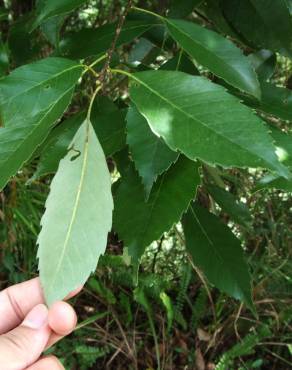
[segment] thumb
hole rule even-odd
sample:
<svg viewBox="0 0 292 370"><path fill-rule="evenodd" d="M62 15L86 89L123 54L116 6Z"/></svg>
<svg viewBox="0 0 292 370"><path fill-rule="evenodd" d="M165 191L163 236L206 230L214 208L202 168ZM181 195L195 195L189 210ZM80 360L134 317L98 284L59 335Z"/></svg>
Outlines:
<svg viewBox="0 0 292 370"><path fill-rule="evenodd" d="M11 370L22 370L34 363L38 359L45 348L51 333L51 331L48 325L48 310L45 305L39 304L32 309L25 318L21 325L9 332L1 336L0 337L0 369Z"/></svg>

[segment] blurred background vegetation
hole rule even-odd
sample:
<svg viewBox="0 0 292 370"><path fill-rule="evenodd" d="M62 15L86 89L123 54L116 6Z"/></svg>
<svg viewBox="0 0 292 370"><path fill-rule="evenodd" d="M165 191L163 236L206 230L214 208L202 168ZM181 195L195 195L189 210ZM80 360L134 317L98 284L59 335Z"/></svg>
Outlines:
<svg viewBox="0 0 292 370"><path fill-rule="evenodd" d="M73 334L51 349L63 362L67 369L73 370L100 369L157 369L158 365L164 370L179 369L199 370L258 369L292 369L292 260L291 215L292 205L291 194L278 190L254 190L258 179L263 175L258 171L242 171L230 170L226 179L230 192L247 206L252 216L251 221L245 228L232 225L224 211L210 198L214 212L227 221L241 239L248 259L254 287L253 294L258 317L238 302L221 293L210 285L198 269L187 262L188 258L183 247L184 241L180 224L174 226L172 230L148 248L141 263L137 285L137 273L128 264L117 235L110 235L106 256L101 259L97 271L73 303L79 315L79 326ZM0 272L1 288L33 277L37 275L36 240L39 231L39 225L52 176L27 184L35 169L33 162L0 193L0 247L1 259ZM92 0L73 15L68 18L62 27L63 31L87 26L100 25L117 19L126 1L112 0ZM139 41L129 50L128 46L119 49L117 57L127 63L133 63L138 60L148 66L158 65L169 58L157 45ZM17 31L17 23L22 14L27 14L33 6L33 0L20 1L0 1L7 11L5 21L1 27L2 35L8 23L13 23L16 37L20 37ZM287 59L277 56L277 66L272 78L280 86L289 86L292 67ZM167 1L135 1L138 5L161 13L166 7ZM17 67L17 50L12 50L13 56L7 54L2 44L0 51L0 67L12 57ZM49 49L38 49L44 40L37 40L36 44L28 48L27 62L31 57L30 53L49 53ZM107 87L112 96L124 88L121 80ZM86 89L81 85L79 97L80 101L86 101ZM27 35L22 35L18 42L29 43ZM189 17L199 17L196 12ZM284 123L277 122L282 128Z"/></svg>

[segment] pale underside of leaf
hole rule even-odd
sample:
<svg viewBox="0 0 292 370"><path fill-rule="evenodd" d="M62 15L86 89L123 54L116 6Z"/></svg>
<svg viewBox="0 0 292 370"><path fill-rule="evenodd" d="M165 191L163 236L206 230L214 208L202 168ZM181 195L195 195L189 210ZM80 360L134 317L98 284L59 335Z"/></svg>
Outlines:
<svg viewBox="0 0 292 370"><path fill-rule="evenodd" d="M64 298L68 293L84 283L90 274L96 267L99 256L104 253L107 241L107 235L111 228L113 204L111 193L111 183L106 161L102 150L91 124L88 118L79 129L69 147L67 155L60 163L59 168L52 182L49 196L46 203L46 210L41 222L42 228L38 238L39 248L38 252L40 276L46 299L49 305L56 301Z"/></svg>

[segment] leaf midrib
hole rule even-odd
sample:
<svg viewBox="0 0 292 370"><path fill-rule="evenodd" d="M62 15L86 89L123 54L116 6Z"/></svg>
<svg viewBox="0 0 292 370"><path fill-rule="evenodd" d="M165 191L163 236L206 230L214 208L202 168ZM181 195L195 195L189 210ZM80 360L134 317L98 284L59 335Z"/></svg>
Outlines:
<svg viewBox="0 0 292 370"><path fill-rule="evenodd" d="M47 79L31 87L26 90L21 91L19 94L14 95L8 99L2 102L1 101L1 106L2 106L22 95L27 93L32 90L39 87L58 77L67 72L76 68L81 68L83 67L79 64L63 70L60 72L51 76ZM1 90L1 84L0 86L0 92ZM18 80L21 81L21 79Z"/></svg>
<svg viewBox="0 0 292 370"><path fill-rule="evenodd" d="M174 24L170 21L166 21L169 23L177 30L187 37L191 41L196 43L203 48L206 52L211 53L212 53L213 58L215 55L215 58L221 62L224 66L226 68L231 71L233 75L235 71L235 73L240 75L244 80L245 82L245 74L242 74L240 70L237 70L230 65L223 59L219 56L213 53L197 40L193 40L188 33L187 33L183 30L179 28ZM255 73L252 68L252 66L250 66L251 70L251 72L254 72L254 77L257 82L258 82L257 78ZM221 72L220 77L226 80L233 85L229 80L229 79L223 77ZM235 84L239 87L239 83ZM241 49L236 49L236 46L235 49L239 51ZM187 50L186 53L190 54ZM244 58L244 56L242 53L242 57ZM209 30L207 31L214 32L210 30ZM258 83L258 87L259 87L259 83ZM224 40L227 41L228 43L228 40Z"/></svg>
<svg viewBox="0 0 292 370"><path fill-rule="evenodd" d="M223 266L227 267L228 270L233 277L236 282L237 282L237 286L241 288L240 289L244 296L245 296L245 292L242 288L239 280L237 280L237 275L230 269L228 264L225 264L223 257L221 255L215 246L212 240L213 239L210 239L207 232L202 225L199 220L192 205L191 204L190 209L193 215L202 232L206 238L214 253L221 262Z"/></svg>
<svg viewBox="0 0 292 370"><path fill-rule="evenodd" d="M25 140L19 140L19 145L14 149L13 154L7 157L6 161L1 162L1 166L6 164L10 161L13 156L19 149L23 144L27 142L32 135L39 129L42 123L47 116L64 96L68 93L74 88L72 87L71 87L65 91L48 109L40 121L34 125L33 124L33 128L28 136L23 139ZM21 166L29 159L26 159L21 162L20 166ZM7 181L6 179L3 186L4 186ZM0 183L0 185L0 190L2 187ZM20 126L23 127L28 127L26 126ZM8 177L10 177L14 175L14 174L10 176ZM5 128L2 129L5 130ZM39 145L41 144L40 142Z"/></svg>
<svg viewBox="0 0 292 370"><path fill-rule="evenodd" d="M66 234L61 254L56 268L54 272L54 277L50 280L50 284L47 289L47 293L49 297L49 295L51 290L54 286L57 277L60 271L69 242L71 236L71 232L74 224L79 206L79 204L82 188L83 190L84 182L85 174L86 174L89 145L89 130L86 130L86 135L84 145L84 153L82 166L81 171L80 179L77 190L76 197L73 207L73 209L69 225ZM86 124L91 125L87 117Z"/></svg>
<svg viewBox="0 0 292 370"><path fill-rule="evenodd" d="M165 180L166 172L164 172L162 176L160 184L155 195L152 203L150 207L150 210L148 214L147 220L145 223L145 227L143 231L142 229L141 236L141 240L144 240L143 246L144 248L145 240L145 236L147 233L151 224L151 221L154 210L161 191L161 189L163 185ZM143 200L144 202L146 201L144 200ZM147 246L146 244L145 246Z"/></svg>
<svg viewBox="0 0 292 370"><path fill-rule="evenodd" d="M202 121L198 119L187 113L178 106L160 94L160 93L153 89L147 84L132 74L131 77L132 78L145 87L155 95L159 97L159 98L167 103L175 109L184 115L188 118L200 124L206 128L208 130L212 132L233 144L241 149L250 153L251 153L257 157L261 158L264 162L269 163L264 159L257 153L247 149L236 142L235 142L228 137L226 137L221 133L216 132L212 127L210 127ZM175 150L179 149L180 148L176 147ZM273 168L274 168L273 162L272 164ZM203 158L200 159L204 160ZM197 77L192 77L195 78Z"/></svg>

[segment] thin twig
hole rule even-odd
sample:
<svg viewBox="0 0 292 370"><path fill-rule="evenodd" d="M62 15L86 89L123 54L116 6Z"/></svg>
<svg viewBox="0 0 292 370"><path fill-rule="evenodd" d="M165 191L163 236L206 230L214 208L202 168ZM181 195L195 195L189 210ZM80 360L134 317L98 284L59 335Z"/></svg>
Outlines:
<svg viewBox="0 0 292 370"><path fill-rule="evenodd" d="M99 78L100 83L103 84L106 78L112 58L114 50L115 50L116 44L119 37L127 15L132 6L132 0L128 0L125 10L121 15L119 19L118 24L113 41L107 53L107 57L104 65L100 73Z"/></svg>

